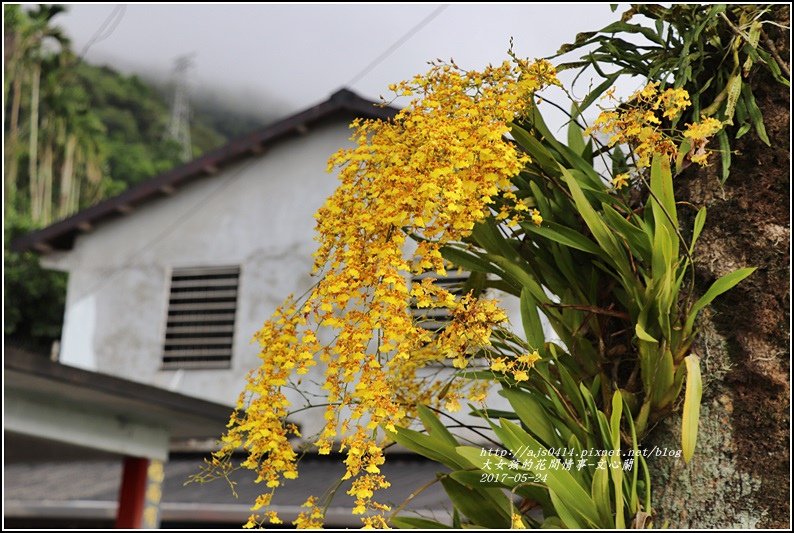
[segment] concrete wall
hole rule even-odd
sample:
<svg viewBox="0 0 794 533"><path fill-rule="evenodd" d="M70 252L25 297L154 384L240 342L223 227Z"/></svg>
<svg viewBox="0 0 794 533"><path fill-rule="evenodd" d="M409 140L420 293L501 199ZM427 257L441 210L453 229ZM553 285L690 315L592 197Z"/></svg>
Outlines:
<svg viewBox="0 0 794 533"><path fill-rule="evenodd" d="M348 143L349 129L342 121L313 129L304 136L278 144L265 154L224 169L217 175L188 185L172 196L150 202L129 215L99 225L93 232L79 236L72 251L46 256L46 266L70 272L60 359L62 363L117 376L217 402L233 405L242 389L246 373L258 365L258 346L249 340L290 292L299 296L313 284L309 274L316 243L313 239L314 213L336 186L336 178L325 172L327 156ZM216 370L161 370L161 362L170 275L172 268L239 265L241 269L232 361L231 368ZM307 430L322 424L322 409L304 411L297 419ZM516 302L510 301L512 323L521 327ZM318 366L302 382L320 379Z"/></svg>

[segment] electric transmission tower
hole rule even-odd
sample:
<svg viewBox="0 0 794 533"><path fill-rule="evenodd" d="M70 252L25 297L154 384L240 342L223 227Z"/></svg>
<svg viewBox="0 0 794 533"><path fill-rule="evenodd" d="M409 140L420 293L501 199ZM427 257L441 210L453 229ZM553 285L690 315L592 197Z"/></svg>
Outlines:
<svg viewBox="0 0 794 533"><path fill-rule="evenodd" d="M173 95L170 120L165 137L178 143L181 149L180 154L182 161L186 162L192 158L192 147L190 133L190 117L188 71L192 65L195 53L175 58L173 74Z"/></svg>

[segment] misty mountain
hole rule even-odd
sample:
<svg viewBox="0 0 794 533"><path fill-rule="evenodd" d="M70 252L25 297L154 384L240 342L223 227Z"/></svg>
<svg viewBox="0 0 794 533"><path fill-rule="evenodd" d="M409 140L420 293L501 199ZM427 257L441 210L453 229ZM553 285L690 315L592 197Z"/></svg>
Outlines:
<svg viewBox="0 0 794 533"><path fill-rule="evenodd" d="M180 163L179 148L175 143L165 140L165 131L170 118L170 104L172 97L168 92L170 86L146 80L140 76L123 74L108 66L94 66L82 61L77 67L77 79L88 97L92 111L98 116L105 129L106 167L107 176L113 183L108 192L114 193L169 169ZM196 157L223 144L230 139L262 127L266 121L261 114L247 114L225 105L219 98L204 95L199 98L191 98L190 128L193 156Z"/></svg>

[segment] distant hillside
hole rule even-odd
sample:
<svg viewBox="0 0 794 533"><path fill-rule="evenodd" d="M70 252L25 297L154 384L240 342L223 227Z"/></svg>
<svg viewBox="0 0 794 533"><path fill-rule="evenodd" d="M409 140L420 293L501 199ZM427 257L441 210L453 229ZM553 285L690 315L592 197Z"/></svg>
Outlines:
<svg viewBox="0 0 794 533"><path fill-rule="evenodd" d="M110 67L86 64L73 51L70 39L57 24L57 17L65 10L64 6L40 4L34 7L4 3L4 198L4 340L46 355L53 341L59 338L63 315L66 275L41 268L33 252L17 253L8 249L8 243L17 236L55 222L181 163L178 146L163 139L170 115L169 94L138 76L122 74ZM221 99L204 96L192 102L191 133L194 157L219 146L229 139L264 125L259 114L232 111Z"/></svg>
<svg viewBox="0 0 794 533"><path fill-rule="evenodd" d="M106 129L107 176L114 182L107 192L111 194L179 164L178 148L172 143L164 142L163 136L170 116L170 97L164 94L162 88L158 88L135 75L124 75L107 66L95 66L82 62L77 68L78 78L90 101L91 106ZM218 102L203 98L191 103L191 136L194 157L222 145L225 141L263 126L263 120L220 107Z"/></svg>

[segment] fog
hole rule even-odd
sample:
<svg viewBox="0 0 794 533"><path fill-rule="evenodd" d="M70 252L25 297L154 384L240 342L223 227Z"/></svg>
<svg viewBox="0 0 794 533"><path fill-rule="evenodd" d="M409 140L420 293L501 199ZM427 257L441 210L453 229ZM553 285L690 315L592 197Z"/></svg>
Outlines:
<svg viewBox="0 0 794 533"><path fill-rule="evenodd" d="M175 57L194 53L190 77L193 94L212 95L237 109L259 116L282 115L319 102L344 85L373 100L385 93L387 85L425 71L429 60L454 58L462 67L477 68L504 60L512 36L518 55L533 58L552 56L562 44L572 41L578 32L599 29L617 18L607 4L556 5L486 5L452 4L439 10L439 5L220 5L71 5L68 12L56 19L72 37L76 51L86 50L86 60L165 82L170 76ZM364 68L401 40L405 42L351 85ZM580 93L585 92L589 81L583 78Z"/></svg>

